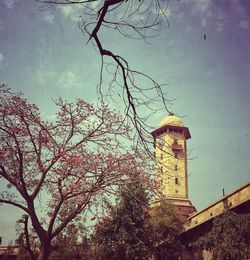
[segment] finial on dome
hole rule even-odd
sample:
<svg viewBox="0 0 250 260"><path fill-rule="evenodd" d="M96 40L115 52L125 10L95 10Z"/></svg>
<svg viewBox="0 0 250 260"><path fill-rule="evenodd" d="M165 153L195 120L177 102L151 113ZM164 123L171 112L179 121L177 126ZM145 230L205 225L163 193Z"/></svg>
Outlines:
<svg viewBox="0 0 250 260"><path fill-rule="evenodd" d="M184 125L180 118L176 116L175 116L173 112L169 112L168 116L161 120L160 124L159 126L161 127L165 125L181 126L185 126Z"/></svg>

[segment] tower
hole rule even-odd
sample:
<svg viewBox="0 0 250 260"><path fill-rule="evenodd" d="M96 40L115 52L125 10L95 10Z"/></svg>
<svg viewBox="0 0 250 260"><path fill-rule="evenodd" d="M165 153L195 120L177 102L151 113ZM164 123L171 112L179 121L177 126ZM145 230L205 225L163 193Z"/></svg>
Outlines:
<svg viewBox="0 0 250 260"><path fill-rule="evenodd" d="M180 118L171 113L161 121L159 127L152 132L155 146L156 166L161 187L162 199L168 203L175 205L180 214L186 217L197 211L191 203L188 196L188 182L187 159L187 140L191 138L189 130L183 123Z"/></svg>

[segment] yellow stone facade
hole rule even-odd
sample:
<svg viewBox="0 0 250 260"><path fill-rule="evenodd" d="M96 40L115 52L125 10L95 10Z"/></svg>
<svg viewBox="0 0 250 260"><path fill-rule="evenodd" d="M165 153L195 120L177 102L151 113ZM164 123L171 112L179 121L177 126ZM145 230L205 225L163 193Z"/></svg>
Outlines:
<svg viewBox="0 0 250 260"><path fill-rule="evenodd" d="M162 134L157 137L156 142L156 147L155 151L156 155L158 176L160 177L162 186L162 191L165 196L169 198L181 198L188 199L187 174L186 149L186 142L185 138L181 132L183 130L180 128L173 128L169 124L168 132ZM174 150L173 147L174 146L179 149Z"/></svg>
<svg viewBox="0 0 250 260"><path fill-rule="evenodd" d="M187 212L183 215L188 215L195 210L188 198L188 184L187 161L187 141L191 136L188 128L184 126L184 125L180 118L171 113L167 117L162 120L156 130L153 131L152 134L154 138L155 147L156 169L161 187L162 198L168 200L168 202L173 204L177 206L183 206L181 210Z"/></svg>
<svg viewBox="0 0 250 260"><path fill-rule="evenodd" d="M188 191L188 173L187 164L188 160L187 155L187 140L191 138L189 130L183 123L181 119L173 114L171 112L167 117L162 120L157 128L151 133L154 139L155 149L156 169L161 187L161 196L157 202L161 202L163 200L175 205L180 214L186 217L183 227L182 239L186 241L193 241L195 240L209 230L207 224L211 223L212 219L220 214L224 211L225 201L227 201L231 209L238 210L246 210L249 214L250 200L250 182L222 198L198 213L195 208L189 200ZM188 251L180 258L183 260L193 260L195 257L192 251ZM204 249L203 254L203 260L212 260L212 253Z"/></svg>

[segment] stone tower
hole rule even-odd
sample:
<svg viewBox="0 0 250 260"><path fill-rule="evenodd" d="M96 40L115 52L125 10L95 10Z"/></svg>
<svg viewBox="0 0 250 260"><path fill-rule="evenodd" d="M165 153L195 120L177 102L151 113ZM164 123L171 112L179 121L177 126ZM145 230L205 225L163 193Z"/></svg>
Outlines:
<svg viewBox="0 0 250 260"><path fill-rule="evenodd" d="M180 118L171 113L161 121L159 127L152 132L152 135L154 139L155 147L155 154L157 163L156 168L161 186L162 199L167 202L176 206L179 213L182 215L187 217L196 211L195 207L191 203L188 196L188 182L187 159L187 140L191 138L189 130L183 123Z"/></svg>

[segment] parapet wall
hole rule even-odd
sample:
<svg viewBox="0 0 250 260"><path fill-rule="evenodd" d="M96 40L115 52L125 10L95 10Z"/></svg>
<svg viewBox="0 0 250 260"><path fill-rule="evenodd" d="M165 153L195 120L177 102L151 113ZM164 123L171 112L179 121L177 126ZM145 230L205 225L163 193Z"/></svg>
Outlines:
<svg viewBox="0 0 250 260"><path fill-rule="evenodd" d="M194 228L199 225L221 214L224 210L224 201L226 200L228 203L231 209L235 208L241 205L250 201L250 182L247 183L247 184L241 187L229 194L225 196L221 199L214 203L208 206L208 207L197 213L196 213L187 219L187 220L184 224L184 232Z"/></svg>

